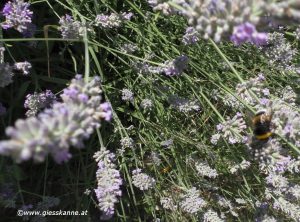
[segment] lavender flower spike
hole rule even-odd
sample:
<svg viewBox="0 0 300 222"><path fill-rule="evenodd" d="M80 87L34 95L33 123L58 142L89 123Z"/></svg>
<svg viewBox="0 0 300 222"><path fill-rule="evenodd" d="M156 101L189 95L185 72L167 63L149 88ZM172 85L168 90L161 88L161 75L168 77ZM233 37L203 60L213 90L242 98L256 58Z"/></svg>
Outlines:
<svg viewBox="0 0 300 222"><path fill-rule="evenodd" d="M25 108L30 109L26 112L26 116L31 117L29 116L34 116L42 109L48 107L56 100L56 96L49 90L46 90L45 92L30 94L27 95L26 98L24 105Z"/></svg>
<svg viewBox="0 0 300 222"><path fill-rule="evenodd" d="M31 63L30 63L26 61L24 62L18 62L14 64L14 69L22 72L23 75L29 75L29 71L32 67Z"/></svg>
<svg viewBox="0 0 300 222"><path fill-rule="evenodd" d="M138 168L137 169L132 171L132 183L138 188L142 191L151 189L152 188L155 186L155 179L151 177L144 173L142 173L142 170Z"/></svg>
<svg viewBox="0 0 300 222"><path fill-rule="evenodd" d="M109 15L100 14L96 16L95 21L95 25L104 28L116 28L120 27L123 22L127 20L128 21L130 20L133 15L132 13L127 13L125 12L121 14L113 13L112 13Z"/></svg>
<svg viewBox="0 0 300 222"><path fill-rule="evenodd" d="M267 33L258 33L254 25L248 22L247 22L245 23L244 23L235 27L234 28L233 33L231 37L231 41L236 45L240 45L246 42L249 42L257 46L264 45L267 43L267 37L268 39Z"/></svg>
<svg viewBox="0 0 300 222"><path fill-rule="evenodd" d="M185 32L185 36L184 34L182 41L184 45L191 45L197 43L199 40L199 34L195 28L193 27L187 27Z"/></svg>
<svg viewBox="0 0 300 222"><path fill-rule="evenodd" d="M106 220L111 218L114 214L114 206L118 201L118 199L122 194L120 187L122 184L122 180L120 176L120 171L116 170L116 166L114 163L115 159L115 155L109 151L104 148L94 154L94 157L98 163L98 169L96 173L98 187L94 190L96 194L98 201L100 209L104 212L101 219Z"/></svg>
<svg viewBox="0 0 300 222"><path fill-rule="evenodd" d="M6 20L2 24L2 28L5 29L13 28L22 33L27 30L28 26L30 25L32 21L31 20L33 12L29 10L29 8L30 4L25 2L22 0L15 0L7 2L2 10L2 14L4 15Z"/></svg>
<svg viewBox="0 0 300 222"><path fill-rule="evenodd" d="M83 142L93 133L94 129L100 127L101 119L110 119L110 110L106 105L102 105L101 99L100 79L96 77L88 83L85 83L82 76L78 75L72 80L70 85L66 88L61 96L62 102L55 102L52 107L45 110L36 117L32 117L22 120L17 120L14 127L8 127L6 130L6 135L11 138L0 142L0 154L10 156L17 162L22 162L31 159L37 162L43 162L47 154L51 154L57 163L61 163L67 161L71 156L68 149L72 146L80 149L84 146Z"/></svg>
<svg viewBox="0 0 300 222"><path fill-rule="evenodd" d="M166 61L165 63L165 67L163 69L163 73L164 71L165 75L170 76L180 75L184 70L187 66L188 62L188 57L184 55L182 55L171 61Z"/></svg>
<svg viewBox="0 0 300 222"><path fill-rule="evenodd" d="M83 22L77 21L71 16L67 14L66 15L61 17L59 21L60 27L57 29L60 31L63 38L64 39L80 39L84 34L84 28L85 26L88 30L88 32L93 33L93 29L91 28L89 24L84 24Z"/></svg>

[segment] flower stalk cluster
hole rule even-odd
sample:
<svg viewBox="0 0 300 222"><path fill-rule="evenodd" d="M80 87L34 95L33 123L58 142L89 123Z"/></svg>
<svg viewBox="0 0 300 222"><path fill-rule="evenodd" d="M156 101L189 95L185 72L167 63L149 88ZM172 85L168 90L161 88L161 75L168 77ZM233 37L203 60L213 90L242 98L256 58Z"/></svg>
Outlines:
<svg viewBox="0 0 300 222"><path fill-rule="evenodd" d="M137 169L132 171L132 183L138 188L143 191L148 190L154 187L155 185L155 179L151 177L144 173L142 173L142 170L138 168Z"/></svg>
<svg viewBox="0 0 300 222"><path fill-rule="evenodd" d="M179 13L186 17L190 25L196 29L201 37L205 39L211 38L217 42L226 39L228 40L231 35L235 44L249 41L257 45L260 45L266 41L266 34L257 32L254 26L266 26L264 19L264 16L268 15L269 24L271 22L280 21L284 23L286 18L292 18L299 21L300 16L299 3L296 1L280 1L258 0L186 0L173 0L169 1L165 0L148 0L148 3L152 6L155 11L162 11L163 14L167 15ZM250 29L246 28L247 24L251 24L252 28Z"/></svg>
<svg viewBox="0 0 300 222"><path fill-rule="evenodd" d="M121 186L123 182L121 178L120 173L116 168L115 159L115 155L109 151L104 148L94 154L94 158L98 164L98 168L96 173L97 183L97 188L93 191L95 191L99 206L101 211L103 211L104 215L102 215L102 219L110 219L114 215L115 209L115 205L118 201L118 197L122 196Z"/></svg>
<svg viewBox="0 0 300 222"><path fill-rule="evenodd" d="M10 1L5 4L3 10L2 8L2 13L5 17L5 21L2 24L2 28L5 29L13 28L22 33L26 31L30 25L32 21L32 17L33 13L29 8L30 4L23 1L25 0L12 0L14 1Z"/></svg>
<svg viewBox="0 0 300 222"><path fill-rule="evenodd" d="M103 28L107 28L111 29L112 28L116 28L120 27L123 22L127 20L128 21L130 20L133 15L133 13L127 13L125 12L120 14L116 13L112 13L109 15L100 14L96 16L95 23L95 25Z"/></svg>
<svg viewBox="0 0 300 222"><path fill-rule="evenodd" d="M46 90L45 92L30 94L27 95L26 98L24 105L25 108L29 110L26 112L26 116L28 117L37 115L38 112L42 109L46 107L48 107L56 100L56 96L49 90Z"/></svg>
<svg viewBox="0 0 300 222"><path fill-rule="evenodd" d="M6 134L10 139L0 141L0 154L12 157L17 162L22 162L31 159L37 162L43 162L49 153L58 164L64 162L72 158L69 149L72 146L79 148L83 148L85 139L89 138L95 129L100 127L102 120L110 120L112 114L110 105L106 103L102 103L100 84L100 79L96 77L88 83L85 83L81 75L77 75L71 82L60 97L62 101L54 103L52 107L45 110L35 117L30 117L26 119L21 119L17 120L14 127L7 127Z"/></svg>

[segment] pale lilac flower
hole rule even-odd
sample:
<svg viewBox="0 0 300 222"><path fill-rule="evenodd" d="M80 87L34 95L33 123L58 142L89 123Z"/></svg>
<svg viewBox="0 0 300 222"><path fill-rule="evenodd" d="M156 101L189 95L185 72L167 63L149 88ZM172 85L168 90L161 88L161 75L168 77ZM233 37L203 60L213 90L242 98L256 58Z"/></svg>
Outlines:
<svg viewBox="0 0 300 222"><path fill-rule="evenodd" d="M173 107L179 111L179 112L186 113L193 112L191 111L197 112L201 110L200 106L197 100L191 100L177 96L178 95L172 95L168 97L168 101L171 105Z"/></svg>
<svg viewBox="0 0 300 222"><path fill-rule="evenodd" d="M122 100L124 101L128 101L133 102L134 98L134 93L130 90L125 88L121 90L122 94Z"/></svg>
<svg viewBox="0 0 300 222"><path fill-rule="evenodd" d="M279 97L284 101L292 105L296 105L295 103L297 98L297 94L295 92L292 88L291 86L287 86L281 90L280 89L280 93L277 94L278 96Z"/></svg>
<svg viewBox="0 0 300 222"><path fill-rule="evenodd" d="M112 13L109 15L100 14L96 16L95 23L96 26L99 26L103 28L116 28L120 27L123 22L126 21L130 20L133 15L133 13L125 13L125 12L121 14L113 13Z"/></svg>
<svg viewBox="0 0 300 222"><path fill-rule="evenodd" d="M223 138L229 142L230 144L243 143L245 142L245 136L242 134L245 134L245 130L247 127L242 114L238 112L235 116L231 118L227 117L225 122L221 123L217 125L217 134L221 135L220 136L216 136L214 134L211 140L211 141L215 143L217 142L217 139Z"/></svg>
<svg viewBox="0 0 300 222"><path fill-rule="evenodd" d="M77 21L71 16L67 14L66 15L61 17L59 21L59 25L60 25L58 29L60 31L63 38L64 39L78 39L83 37L84 36L85 28L86 28L88 32L93 33L93 29L87 24L82 23L84 22Z"/></svg>
<svg viewBox="0 0 300 222"><path fill-rule="evenodd" d="M160 11L165 15L178 14L182 14L182 12L176 8L172 6L169 2L177 5L182 6L188 7L189 5L187 0L173 0L169 1L159 0L147 0L148 4L152 7L154 11Z"/></svg>
<svg viewBox="0 0 300 222"><path fill-rule="evenodd" d="M29 10L30 4L31 3L27 3L22 0L14 0L7 2L2 10L2 14L4 15L6 20L2 23L2 28L5 29L13 28L22 33L27 30L29 24L31 24L32 20L31 21L33 12Z"/></svg>
<svg viewBox="0 0 300 222"><path fill-rule="evenodd" d="M196 170L198 174L199 175L203 177L206 176L210 178L215 178L219 175L218 174L216 170L211 168L206 162L196 162L195 167Z"/></svg>
<svg viewBox="0 0 300 222"><path fill-rule="evenodd" d="M236 85L236 92L238 97L248 104L254 106L261 102L256 100L251 92L255 94L258 98L262 99L264 98L268 99L269 97L269 91L264 87L265 78L263 74L259 74L257 77L251 78L244 82Z"/></svg>
<svg viewBox="0 0 300 222"><path fill-rule="evenodd" d="M202 210L207 204L200 196L200 194L198 190L194 187L190 189L189 189L186 194L182 197L182 199L179 204L180 208L185 212L191 214L195 214Z"/></svg>
<svg viewBox="0 0 300 222"><path fill-rule="evenodd" d="M163 147L166 148L170 148L173 144L174 143L173 139L169 139L164 141L163 141L159 144Z"/></svg>
<svg viewBox="0 0 300 222"><path fill-rule="evenodd" d="M280 198L276 199L273 205L273 208L277 210L279 210L286 214L288 216L295 221L300 221L300 209L299 205L294 204L286 200L282 197L278 197Z"/></svg>
<svg viewBox="0 0 300 222"><path fill-rule="evenodd" d="M158 66L154 66L149 64L150 63L144 62L138 62L134 64L133 65L135 69L136 69L138 73L143 74L158 74L162 72L162 67Z"/></svg>
<svg viewBox="0 0 300 222"><path fill-rule="evenodd" d="M295 185L291 187L290 186L288 192L295 198L299 201L300 199L300 185Z"/></svg>
<svg viewBox="0 0 300 222"><path fill-rule="evenodd" d="M5 48L4 47L0 47L0 63L3 63L4 61L4 56Z"/></svg>
<svg viewBox="0 0 300 222"><path fill-rule="evenodd" d="M266 180L267 184L271 185L272 187L277 189L284 190L284 192L287 187L288 187L289 183L287 179L288 178L286 178L279 174L271 173L266 177Z"/></svg>
<svg viewBox="0 0 300 222"><path fill-rule="evenodd" d="M101 104L100 107L103 111L104 113L102 117L102 119L103 117L105 121L111 121L113 114L111 104L107 102L105 102Z"/></svg>
<svg viewBox="0 0 300 222"><path fill-rule="evenodd" d="M159 166L161 165L162 161L159 154L156 152L154 151L153 150L149 156L149 158L154 165Z"/></svg>
<svg viewBox="0 0 300 222"><path fill-rule="evenodd" d="M142 109L147 110L151 110L153 106L153 104L152 100L148 99L144 99L142 100L140 105Z"/></svg>
<svg viewBox="0 0 300 222"><path fill-rule="evenodd" d="M217 202L220 207L228 209L228 212L235 217L238 217L239 216L237 212L236 213L235 208L230 200L228 200L225 198L219 195L217 195Z"/></svg>
<svg viewBox="0 0 300 222"><path fill-rule="evenodd" d="M238 26L234 27L232 36L231 37L231 41L236 45L240 45L246 42L252 43L253 44L257 46L266 45L267 43L268 36L267 33L261 33L257 32L256 27L252 24L248 22L245 23Z"/></svg>
<svg viewBox="0 0 300 222"><path fill-rule="evenodd" d="M288 22L287 18L295 19L296 22L299 18L299 5L294 2L296 1L274 1L270 2L266 0L255 1L249 0L204 0L200 1L180 0L172 0L168 1L159 0L150 2L154 10L159 10L168 15L178 12L185 16L190 24L198 31L200 36L206 39L210 38L217 42L219 42L229 36L234 28L235 27L248 23L256 26L261 25L265 25L262 18L266 15L269 15L270 20L275 20L284 23ZM251 42L255 44L259 45L265 42L265 33L254 32L254 33L251 37ZM244 36L242 33L237 41L242 40ZM173 5L179 5L179 8Z"/></svg>
<svg viewBox="0 0 300 222"><path fill-rule="evenodd" d="M27 95L26 98L24 105L25 108L29 110L26 112L26 116L28 117L37 115L38 112L44 108L48 107L56 100L56 96L49 90L46 90L45 92L30 94Z"/></svg>
<svg viewBox="0 0 300 222"><path fill-rule="evenodd" d="M160 203L164 209L170 210L172 211L176 211L178 208L177 204L176 204L172 198L168 197L163 197L160 199Z"/></svg>
<svg viewBox="0 0 300 222"><path fill-rule="evenodd" d="M267 40L268 44L261 49L265 56L268 61L268 63L276 68L278 68L284 70L294 70L295 68L292 63L293 59L294 59L297 52L298 51L294 48L292 46L285 38L283 33L279 33L275 32L268 35L268 39Z"/></svg>
<svg viewBox="0 0 300 222"><path fill-rule="evenodd" d="M279 99L275 99L271 102L270 106L272 109L272 122L274 126L274 132L280 135L281 135L285 136L288 140L292 141L296 146L300 146L300 113L295 108L291 106L293 104L288 104L285 102Z"/></svg>
<svg viewBox="0 0 300 222"><path fill-rule="evenodd" d="M203 218L203 222L224 222L224 220L220 218L216 212L210 209L208 211L204 213Z"/></svg>
<svg viewBox="0 0 300 222"><path fill-rule="evenodd" d="M90 137L96 128L100 127L101 121L107 117L106 111L101 108L101 98L100 79L96 77L88 83L85 83L83 77L78 75L72 80L70 85L61 96L62 101L54 103L52 107L45 110L36 117L32 117L22 120L17 120L14 127L8 127L5 132L10 139L0 141L0 154L12 157L16 162L22 162L31 159L37 162L43 162L47 154L51 154L57 163L61 163L68 160L71 156L69 149L72 145L77 148L82 148L84 140ZM80 95L85 94L88 96L88 101L83 102ZM71 96L67 93L72 90L75 92Z"/></svg>
<svg viewBox="0 0 300 222"><path fill-rule="evenodd" d="M187 27L185 32L185 36L184 34L182 41L184 45L191 45L196 43L199 41L199 37L197 36L200 34L196 31L194 27Z"/></svg>
<svg viewBox="0 0 300 222"><path fill-rule="evenodd" d="M138 46L134 44L130 43L125 43L127 44L122 45L120 49L120 51L127 54L131 54L137 51L138 50Z"/></svg>
<svg viewBox="0 0 300 222"><path fill-rule="evenodd" d="M85 195L89 196L91 194L91 190L90 189L86 189L84 192Z"/></svg>
<svg viewBox="0 0 300 222"><path fill-rule="evenodd" d="M132 138L128 137L125 137L120 140L121 147L125 149L126 148L133 148L134 146L134 140Z"/></svg>
<svg viewBox="0 0 300 222"><path fill-rule="evenodd" d="M221 137L221 134L217 133L213 135L212 134L210 141L213 145L216 145Z"/></svg>
<svg viewBox="0 0 300 222"><path fill-rule="evenodd" d="M297 40L300 40L300 26L298 26L296 30L294 32L295 35Z"/></svg>
<svg viewBox="0 0 300 222"><path fill-rule="evenodd" d="M23 75L28 75L29 73L29 71L32 67L31 63L30 63L26 61L24 62L18 62L14 64L14 69L22 72Z"/></svg>
<svg viewBox="0 0 300 222"><path fill-rule="evenodd" d="M95 159L98 164L98 169L96 173L97 183L97 189L94 189L97 197L99 207L102 212L103 210L104 215L102 215L102 219L104 220L110 219L114 215L115 209L115 205L118 201L118 197L122 196L121 186L123 182L121 178L120 173L116 168L115 159L115 155L106 149L102 149L94 154Z"/></svg>
<svg viewBox="0 0 300 222"><path fill-rule="evenodd" d="M140 189L142 191L148 190L153 188L155 185L155 179L144 173L142 173L142 170L138 168L137 169L132 171L132 181L133 185Z"/></svg>
<svg viewBox="0 0 300 222"><path fill-rule="evenodd" d="M239 169L242 170L248 169L250 167L251 163L249 161L243 160L242 162L236 165L232 166L229 170L231 174L235 174Z"/></svg>
<svg viewBox="0 0 300 222"><path fill-rule="evenodd" d="M266 214L264 215L263 216L263 217L258 218L254 221L257 222L277 222L277 220L272 216L270 216Z"/></svg>
<svg viewBox="0 0 300 222"><path fill-rule="evenodd" d="M187 66L188 62L188 57L184 55L181 55L173 60L167 61L164 64L164 66L162 70L163 73L168 76L176 76L182 74L182 73Z"/></svg>

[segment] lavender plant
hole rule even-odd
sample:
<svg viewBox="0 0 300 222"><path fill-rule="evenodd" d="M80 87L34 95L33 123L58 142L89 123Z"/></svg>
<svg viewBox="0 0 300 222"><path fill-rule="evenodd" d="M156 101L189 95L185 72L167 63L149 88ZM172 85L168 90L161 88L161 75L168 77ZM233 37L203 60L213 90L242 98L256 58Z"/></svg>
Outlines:
<svg viewBox="0 0 300 222"><path fill-rule="evenodd" d="M84 140L88 138L94 130L100 126L102 119L110 119L111 112L106 103L101 103L101 90L99 86L99 79L95 78L90 82L86 84L81 76L77 75L72 81L70 85L66 88L61 96L62 102L57 102L50 108L41 113L36 117L30 117L26 119L17 120L15 127L8 127L5 132L10 139L4 140L0 142L0 154L10 156L17 162L22 162L31 159L37 162L43 162L47 154L51 154L56 162L61 163L69 160L72 157L69 151L70 145L82 149Z"/></svg>
<svg viewBox="0 0 300 222"><path fill-rule="evenodd" d="M98 164L98 168L96 173L97 183L97 188L94 190L96 194L98 202L99 207L103 212L102 219L106 220L111 218L114 214L115 210L115 205L118 201L118 199L122 194L120 187L122 184L122 180L120 176L120 172L116 169L115 160L115 155L107 150L102 148L101 150L95 153L94 156L95 159Z"/></svg>
<svg viewBox="0 0 300 222"><path fill-rule="evenodd" d="M14 1L9 1L5 4L3 10L2 8L2 13L5 17L5 21L1 24L2 28L5 29L13 28L22 33L26 31L30 25L32 21L32 17L33 13L29 8L30 4L26 2L23 1L25 0L12 0Z"/></svg>
<svg viewBox="0 0 300 222"><path fill-rule="evenodd" d="M300 170L299 145L299 62L298 56L300 6L298 1L255 0L167 0L109 1L32 1L10 0L2 3L0 39L0 168L0 203L3 220L29 219L33 221L52 221L53 216L16 218L16 210L76 210L88 213L84 216L54 216L57 220L165 221L299 221L299 174ZM262 110L270 117L264 129L268 133L264 139L257 138L251 120L256 112ZM84 71L84 78L78 75L73 79L73 74Z"/></svg>

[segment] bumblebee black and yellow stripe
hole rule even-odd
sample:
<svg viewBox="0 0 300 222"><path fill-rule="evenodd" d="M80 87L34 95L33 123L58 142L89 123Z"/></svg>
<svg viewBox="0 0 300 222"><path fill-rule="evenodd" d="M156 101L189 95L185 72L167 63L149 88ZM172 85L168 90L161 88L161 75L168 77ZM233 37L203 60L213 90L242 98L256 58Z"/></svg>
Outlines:
<svg viewBox="0 0 300 222"><path fill-rule="evenodd" d="M255 138L259 140L264 140L268 139L271 135L272 137L272 132L267 132L267 133L260 135L256 135Z"/></svg>
<svg viewBox="0 0 300 222"><path fill-rule="evenodd" d="M271 121L271 116L267 115L266 114L264 111L260 111L262 112L257 113L253 119L252 120L252 121L254 128L253 132L256 139L259 140L265 140L269 138L272 134L271 129L270 131Z"/></svg>

